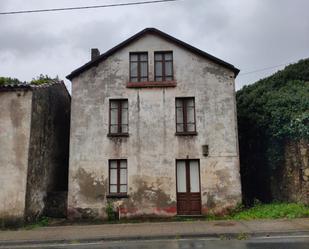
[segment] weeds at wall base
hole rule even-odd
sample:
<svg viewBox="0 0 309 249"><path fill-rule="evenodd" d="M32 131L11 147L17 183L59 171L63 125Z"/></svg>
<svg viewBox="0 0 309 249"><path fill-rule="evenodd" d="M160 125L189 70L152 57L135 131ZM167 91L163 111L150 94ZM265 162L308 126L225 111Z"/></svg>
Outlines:
<svg viewBox="0 0 309 249"><path fill-rule="evenodd" d="M209 213L208 215L195 217L185 216L176 216L167 218L149 217L129 219L124 218L120 220L114 219L109 220L97 219L93 220L85 219L71 221L66 219L54 219L46 217L42 217L36 222L24 225L22 220L16 220L9 222L0 219L0 230L15 230L21 228L29 230L41 227L50 226L77 225L121 224L132 223L157 222L181 222L204 221L232 221L245 220L268 219L274 219L285 218L289 219L309 217L309 207L303 204L291 203L276 203L264 204L257 202L254 207L244 207L240 205L238 206L228 214L222 215L217 215Z"/></svg>
<svg viewBox="0 0 309 249"><path fill-rule="evenodd" d="M205 217L206 220L244 220L267 219L273 219L286 218L288 219L309 217L309 206L303 204L293 203L277 203L263 204L256 201L254 206L247 208L243 206L236 207L234 210L231 210L230 214L221 216L213 215L215 214L210 214Z"/></svg>

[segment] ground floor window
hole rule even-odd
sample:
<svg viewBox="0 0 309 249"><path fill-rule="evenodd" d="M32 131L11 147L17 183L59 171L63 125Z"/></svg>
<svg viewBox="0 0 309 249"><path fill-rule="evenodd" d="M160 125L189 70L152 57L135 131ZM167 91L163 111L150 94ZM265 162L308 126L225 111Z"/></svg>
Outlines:
<svg viewBox="0 0 309 249"><path fill-rule="evenodd" d="M112 159L114 160L109 160L109 193L112 194L126 194L127 192L127 160L125 159Z"/></svg>

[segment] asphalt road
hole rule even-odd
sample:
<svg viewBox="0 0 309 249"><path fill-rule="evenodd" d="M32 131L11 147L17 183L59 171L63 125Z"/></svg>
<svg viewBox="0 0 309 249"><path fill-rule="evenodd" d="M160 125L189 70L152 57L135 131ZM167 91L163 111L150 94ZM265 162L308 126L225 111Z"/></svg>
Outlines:
<svg viewBox="0 0 309 249"><path fill-rule="evenodd" d="M162 240L127 241L102 242L86 243L71 242L70 244L57 244L53 245L49 244L25 245L14 246L10 245L4 246L0 246L0 248L21 249L39 248L50 249L71 249L73 248L80 249L140 249L200 249L204 248L208 249L226 249L224 248L233 249L309 249L309 236L294 236L292 237L262 238L245 240L225 240L201 238L195 239L184 239Z"/></svg>

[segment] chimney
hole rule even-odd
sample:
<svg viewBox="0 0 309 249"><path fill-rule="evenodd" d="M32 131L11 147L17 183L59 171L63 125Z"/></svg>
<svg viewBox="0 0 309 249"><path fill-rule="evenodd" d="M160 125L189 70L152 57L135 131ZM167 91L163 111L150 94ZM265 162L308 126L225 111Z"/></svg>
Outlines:
<svg viewBox="0 0 309 249"><path fill-rule="evenodd" d="M95 60L96 59L100 56L100 51L96 48L92 48L91 51L91 61Z"/></svg>

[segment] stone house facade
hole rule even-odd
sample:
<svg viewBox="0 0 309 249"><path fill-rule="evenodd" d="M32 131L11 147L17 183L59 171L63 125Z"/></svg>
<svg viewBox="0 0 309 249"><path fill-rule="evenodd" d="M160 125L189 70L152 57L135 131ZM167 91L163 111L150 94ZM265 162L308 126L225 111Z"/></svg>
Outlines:
<svg viewBox="0 0 309 249"><path fill-rule="evenodd" d="M110 202L121 218L153 216L198 215L206 214L210 212L219 213L234 207L241 201L241 193L235 97L235 78L240 71L234 66L154 28L146 28L108 51L100 55L97 49L92 50L92 60L67 76L72 82L71 125L70 148L68 208L68 218L106 218L106 203Z"/></svg>
<svg viewBox="0 0 309 249"><path fill-rule="evenodd" d="M43 215L54 216L66 216L66 209L67 191L70 115L70 96L63 82L54 82L38 85L21 84L17 85L0 85L0 183L1 187L0 196L0 226L17 226L27 221L33 221Z"/></svg>

